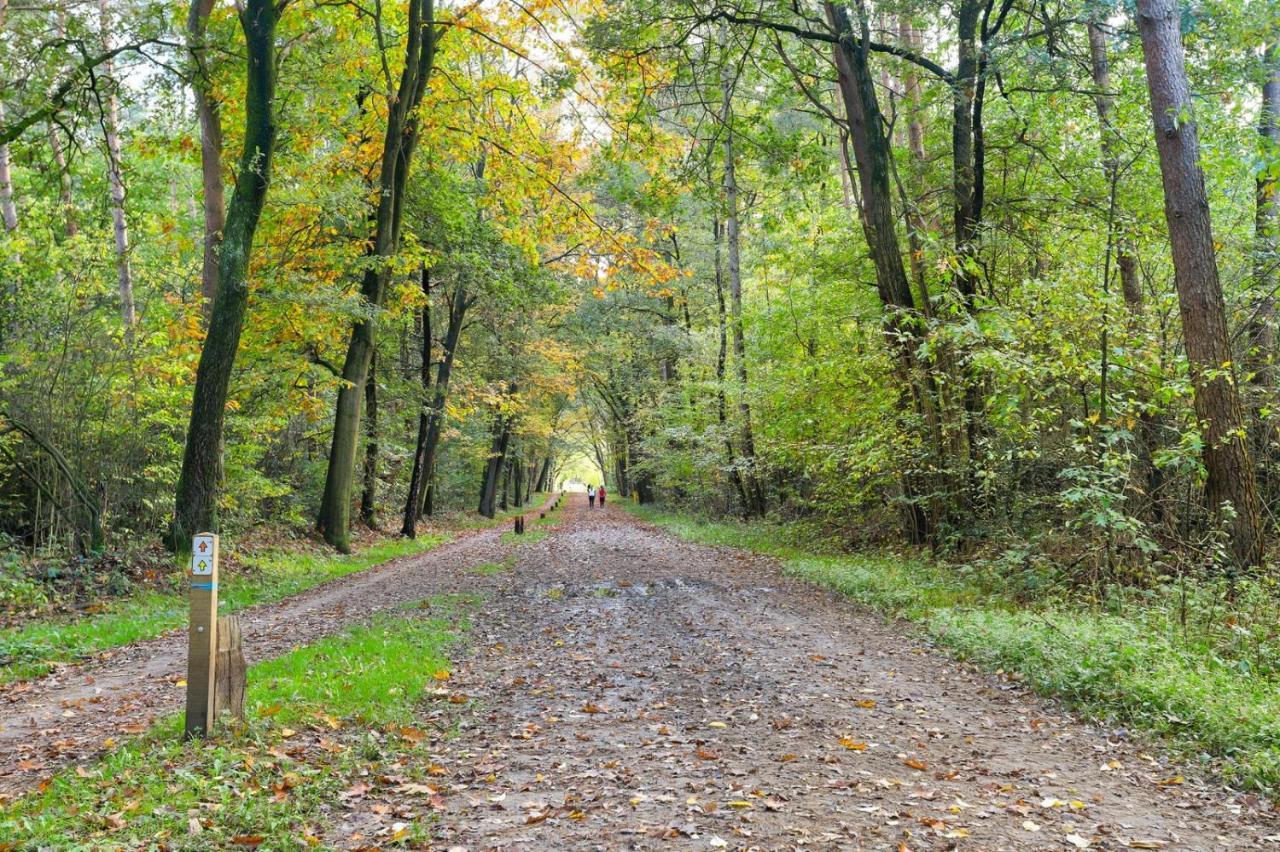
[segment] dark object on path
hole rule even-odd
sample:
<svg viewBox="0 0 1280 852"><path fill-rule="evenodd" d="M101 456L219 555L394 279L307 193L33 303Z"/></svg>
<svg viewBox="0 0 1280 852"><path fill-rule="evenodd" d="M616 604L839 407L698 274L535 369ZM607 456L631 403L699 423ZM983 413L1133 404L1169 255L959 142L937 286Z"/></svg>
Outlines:
<svg viewBox="0 0 1280 852"><path fill-rule="evenodd" d="M514 526L514 532L517 534L523 534L525 531L524 518L521 516L515 519Z"/></svg>

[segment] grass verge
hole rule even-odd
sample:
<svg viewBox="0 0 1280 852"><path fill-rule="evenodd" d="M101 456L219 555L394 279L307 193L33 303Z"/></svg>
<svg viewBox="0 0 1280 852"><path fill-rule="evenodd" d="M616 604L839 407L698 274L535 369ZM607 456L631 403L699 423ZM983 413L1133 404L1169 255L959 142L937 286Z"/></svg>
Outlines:
<svg viewBox="0 0 1280 852"><path fill-rule="evenodd" d="M154 637L185 624L188 612L188 598L181 592L164 593L150 591L102 604L102 611L85 616L34 621L0 636L0 684L43 675L61 664L79 662L101 651ZM416 539L388 539L349 555L278 551L265 551L240 559L246 570L226 574L221 581L220 595L221 611L229 612L288 597L320 584L396 558L430 550L447 539L444 535L420 536Z"/></svg>
<svg viewBox="0 0 1280 852"><path fill-rule="evenodd" d="M63 771L39 792L18 800L0 816L0 848L98 849L103 848L302 848L328 845L325 836L340 806L384 789L415 797L430 796L442 768L431 763L424 732L414 727L415 711L432 687L448 677L448 651L467 627L466 613L474 601L457 597L431 599L412 612L385 617L255 666L249 672L247 729L236 735L223 734L204 742L181 743L181 716L168 718L149 733L124 744L94 765ZM368 846L424 843L429 835L429 816L387 818L382 835L366 837Z"/></svg>
<svg viewBox="0 0 1280 852"><path fill-rule="evenodd" d="M738 547L778 557L786 572L834 590L872 609L916 622L940 645L987 668L1005 671L1042 694L1060 698L1092 718L1120 723L1160 738L1184 759L1234 785L1273 796L1280 792L1280 673L1277 669L1277 642L1280 607L1275 588L1266 583L1177 581L1141 590L1123 590L1101 606L1047 596L1030 603L984 565L946 565L916 557L884 554L840 554L824 548L798 527L703 520L623 503L636 516L694 542Z"/></svg>
<svg viewBox="0 0 1280 852"><path fill-rule="evenodd" d="M531 529L522 534L517 534L513 531L504 532L499 539L505 544L534 544L542 541L548 537L549 531L542 529Z"/></svg>

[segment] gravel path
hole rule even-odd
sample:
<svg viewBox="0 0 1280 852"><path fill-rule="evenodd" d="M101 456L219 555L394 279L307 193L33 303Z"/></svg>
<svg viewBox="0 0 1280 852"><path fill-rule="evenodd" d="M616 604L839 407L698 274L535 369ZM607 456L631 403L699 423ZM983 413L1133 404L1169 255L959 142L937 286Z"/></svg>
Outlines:
<svg viewBox="0 0 1280 852"><path fill-rule="evenodd" d="M1130 744L1117 741L1014 686L939 655L904 629L858 611L842 598L782 576L771 559L689 544L637 522L615 508L591 511L574 501L559 534L521 549L521 559L477 619L474 655L454 672L450 688L476 700L471 710L437 700L435 759L450 773L439 815L438 848L493 849L1036 849L1113 848L1255 849L1280 842L1280 826L1264 803L1201 783ZM379 819L362 808L335 822L331 842L351 847L376 834ZM413 806L386 796L391 813Z"/></svg>

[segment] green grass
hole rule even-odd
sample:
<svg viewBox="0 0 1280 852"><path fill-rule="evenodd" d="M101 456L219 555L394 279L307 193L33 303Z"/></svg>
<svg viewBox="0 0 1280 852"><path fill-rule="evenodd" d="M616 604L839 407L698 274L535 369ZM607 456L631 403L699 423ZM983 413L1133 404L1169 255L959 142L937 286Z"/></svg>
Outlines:
<svg viewBox="0 0 1280 852"><path fill-rule="evenodd" d="M534 544L542 541L548 537L549 531L538 529L531 529L522 534L517 534L513 531L504 532L501 536L501 541L505 544Z"/></svg>
<svg viewBox="0 0 1280 852"><path fill-rule="evenodd" d="M637 516L696 543L737 546L778 557L786 572L835 590L869 608L918 623L937 644L993 670L1003 670L1043 694L1063 699L1086 715L1124 725L1157 737L1183 758L1237 786L1273 795L1280 791L1280 603L1274 583L1172 582L1148 589L1115 591L1102 607L1046 593L1029 602L1020 583L993 572L990 565L947 565L916 557L879 553L839 554L798 526L705 521L646 507L629 507Z"/></svg>
<svg viewBox="0 0 1280 852"><path fill-rule="evenodd" d="M185 624L188 613L188 600L183 592L164 593L150 591L106 603L102 612L76 617L59 617L29 623L0 636L0 684L46 674L59 664L81 661L101 651L154 637ZM389 539L349 555L266 551L241 559L247 570L223 575L219 590L221 611L232 612L258 604L283 599L325 582L353 573L395 558L429 550L447 539L442 536L421 536L416 539Z"/></svg>
<svg viewBox="0 0 1280 852"><path fill-rule="evenodd" d="M439 597L410 613L388 616L252 667L249 674L249 722L243 733L223 734L204 742L182 744L180 717L165 719L149 733L124 744L80 774L73 770L61 772L44 791L20 799L0 815L0 837L17 848L95 849L164 847L178 849L228 848L261 837L261 849L303 848L320 844L333 812L342 810L339 794L359 782L378 787L380 777L396 776L395 784L428 782L431 765L420 729L412 727L426 692L447 677L449 650L467 627L465 613L472 601ZM407 826L399 843L423 842L429 833L428 818L420 816Z"/></svg>
<svg viewBox="0 0 1280 852"><path fill-rule="evenodd" d="M479 564L470 569L472 573L484 576L488 576L504 572L511 569L514 565L515 559L509 556L500 562L488 562Z"/></svg>

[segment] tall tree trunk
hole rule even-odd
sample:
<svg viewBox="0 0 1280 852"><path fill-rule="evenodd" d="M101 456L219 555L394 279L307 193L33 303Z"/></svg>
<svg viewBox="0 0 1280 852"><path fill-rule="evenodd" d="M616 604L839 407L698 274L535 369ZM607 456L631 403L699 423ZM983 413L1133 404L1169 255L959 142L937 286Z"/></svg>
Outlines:
<svg viewBox="0 0 1280 852"><path fill-rule="evenodd" d="M839 41L833 48L839 87L848 122L860 190L860 222L875 268L879 297L886 310L885 336L901 386L899 407L909 411L913 407L929 421L933 407L922 375L926 366L919 364L915 353L920 341L920 328L897 237L890 184L891 151L883 130L883 121L867 59L870 41L864 14L861 23L861 37L855 36L846 8L829 1L824 3L824 12ZM911 543L923 543L930 534L930 524L919 486L909 474L902 482L904 532Z"/></svg>
<svg viewBox="0 0 1280 852"><path fill-rule="evenodd" d="M55 126L51 124L48 129L48 136L55 167L58 173L59 189L59 198L63 213L63 234L68 239L74 238L78 233L78 223L75 213L71 174L62 139L59 135ZM0 165L0 173L4 170ZM4 191L0 189L0 197ZM0 122L4 117L0 116Z"/></svg>
<svg viewBox="0 0 1280 852"><path fill-rule="evenodd" d="M978 0L961 0L957 9L958 62L952 91L953 107L952 142L954 207L953 223L956 258L955 286L966 308L971 312L976 309L977 277L975 268L978 221L975 192L976 185L974 132L975 128L974 110L978 78L977 28L982 5Z"/></svg>
<svg viewBox="0 0 1280 852"><path fill-rule="evenodd" d="M1228 523L1231 553L1239 567L1261 566L1264 550L1260 503L1245 433L1239 395L1229 367L1232 357L1227 330L1224 301L1218 275L1204 177L1200 167L1198 135L1185 67L1176 0L1138 0L1138 24L1146 67L1184 338L1194 391L1194 407L1204 433L1204 461L1207 472L1206 497L1215 514L1226 501L1233 509Z"/></svg>
<svg viewBox="0 0 1280 852"><path fill-rule="evenodd" d="M434 0L409 0L409 24L406 42L405 64L396 94L389 93L388 113L380 169L378 201L374 222L374 238L367 254L372 262L363 275L361 294L371 313L353 324L342 373L343 383L339 389L324 492L321 499L318 525L326 540L340 552L349 551L351 495L361 415L361 400L374 347L377 309L381 306L390 272L390 261L398 252L404 191L418 135L420 105L434 62L437 34L434 23Z"/></svg>
<svg viewBox="0 0 1280 852"><path fill-rule="evenodd" d="M512 500L514 507L522 507L525 502L524 494L525 492L525 461L522 455L512 458L512 483L513 489Z"/></svg>
<svg viewBox="0 0 1280 852"><path fill-rule="evenodd" d="M14 231L19 223L12 178L10 149L8 143L0 145L0 222L6 231ZM5 121L4 105L0 102L0 124Z"/></svg>
<svg viewBox="0 0 1280 852"><path fill-rule="evenodd" d="M431 515L434 477L439 443L445 420L445 407L455 355L466 312L473 303L462 286L458 286L452 298L448 323L440 361L435 380L435 395L428 413L429 419L426 441L423 450L423 467L428 485L426 493L427 499L414 504L419 518L424 514Z"/></svg>
<svg viewBox="0 0 1280 852"><path fill-rule="evenodd" d="M420 323L422 335L420 380L421 390L414 459L400 534L410 538L416 537L416 527L427 475L425 452L430 423L432 345L431 296L431 282L430 269L424 266L421 272L421 285L424 301L420 313Z"/></svg>
<svg viewBox="0 0 1280 852"><path fill-rule="evenodd" d="M276 131L273 108L276 84L275 35L278 12L273 0L246 0L239 19L245 36L247 59L244 147L238 169L238 176L228 212L224 239L219 249L220 285L214 303L197 371L182 468L176 494L174 523L170 535L170 544L176 549L186 548L191 533L218 529L218 496L221 485L223 424L230 378L245 316L248 293L247 275L255 234L267 193Z"/></svg>
<svg viewBox="0 0 1280 852"><path fill-rule="evenodd" d="M55 123L49 122L48 135L55 166L58 172L59 196L63 213L63 231L67 239L74 238L78 233L78 223L75 213L72 191L72 177L63 142ZM55 33L58 39L65 39L67 34L66 27L67 14L65 8L59 8L57 12ZM0 0L1 6L7 0ZM0 123L4 117L0 115ZM0 188L0 196L4 192Z"/></svg>
<svg viewBox="0 0 1280 852"><path fill-rule="evenodd" d="M548 487L548 481L552 465L553 456L549 454L544 460L538 475L534 488L535 492L544 493L550 490Z"/></svg>
<svg viewBox="0 0 1280 852"><path fill-rule="evenodd" d="M368 375L365 386L365 428L366 434L362 492L361 497L361 521L370 529L377 529L377 478L379 449L378 436L377 354L375 350L371 355Z"/></svg>
<svg viewBox="0 0 1280 852"><path fill-rule="evenodd" d="M730 301L730 320L738 388L739 436L742 450L743 482L747 499L747 514L760 516L766 513L763 492L756 470L756 460L750 404L748 398L748 370L746 359L744 326L743 321L739 218L732 102L733 82L731 65L726 60L722 68L723 181L722 187L725 205L725 238Z"/></svg>
<svg viewBox="0 0 1280 852"><path fill-rule="evenodd" d="M922 178L926 159L924 136L922 89L916 67L908 63L904 79L903 94L908 113L908 148L910 152L910 173L912 180L912 197L903 201L907 206L906 216L910 269L918 294L920 311L927 317L932 315L932 305L925 273L924 235L928 226L920 209L919 184ZM899 39L910 51L919 52L922 39L919 31L910 22L909 15L899 17ZM847 168L842 170L842 175L847 173Z"/></svg>
<svg viewBox="0 0 1280 852"><path fill-rule="evenodd" d="M13 231L18 227L18 217L12 179L10 149L8 143L0 143L0 222L6 231ZM8 0L0 0L0 33L4 30L7 14ZM5 124L5 110L3 102L0 102L0 127Z"/></svg>
<svg viewBox="0 0 1280 852"><path fill-rule="evenodd" d="M132 279L128 229L125 206L126 194L122 168L121 145L119 135L118 85L114 78L114 66L110 59L103 64L101 75L105 83L106 94L105 113L102 118L107 154L112 217L121 315L126 331L126 339L132 340L132 328L137 321ZM101 41L104 52L110 50L109 39L111 28L108 0L99 0Z"/></svg>
<svg viewBox="0 0 1280 852"><path fill-rule="evenodd" d="M1109 186L1114 186L1118 180L1118 162L1115 150L1116 133L1112 118L1114 98L1110 92L1111 87L1106 34L1099 22L1091 21L1088 25L1092 77L1095 89L1094 101L1101 129L1101 147L1103 171ZM1134 256L1132 243L1125 234L1119 233L1116 239L1117 264L1120 275L1124 300L1132 312L1141 312L1143 297L1137 273L1137 262Z"/></svg>
<svg viewBox="0 0 1280 852"><path fill-rule="evenodd" d="M510 439L511 421L507 415L497 414L494 421L492 443L483 478L478 513L491 519L496 516L495 504L499 484L506 466L506 458Z"/></svg>
<svg viewBox="0 0 1280 852"><path fill-rule="evenodd" d="M1276 419L1267 412L1273 407L1276 388L1276 330L1275 292L1280 282L1280 198L1276 193L1280 187L1272 167L1261 170L1256 185L1253 300L1248 328L1248 349L1246 367L1251 377L1248 385L1251 445L1264 491L1269 491L1274 453L1272 449ZM1263 86L1259 128L1259 151L1262 164L1269 167L1280 159L1280 40L1280 33L1276 33L1264 52L1267 75Z"/></svg>
<svg viewBox="0 0 1280 852"><path fill-rule="evenodd" d="M206 316L211 309L219 282L218 251L225 223L224 185L222 176L221 159L223 145L220 107L212 92L212 85L207 58L207 22L215 0L192 0L187 21L187 39L193 67L193 89L201 135L201 162L203 225L203 246L201 286Z"/></svg>
<svg viewBox="0 0 1280 852"><path fill-rule="evenodd" d="M728 345L728 331L726 302L723 283L721 246L723 239L723 229L718 219L713 217L714 251L714 277L717 301L718 343L716 370L717 420L724 438L730 481L739 498L744 516L750 516L750 500L738 465L732 437L728 430L726 394L724 390Z"/></svg>

